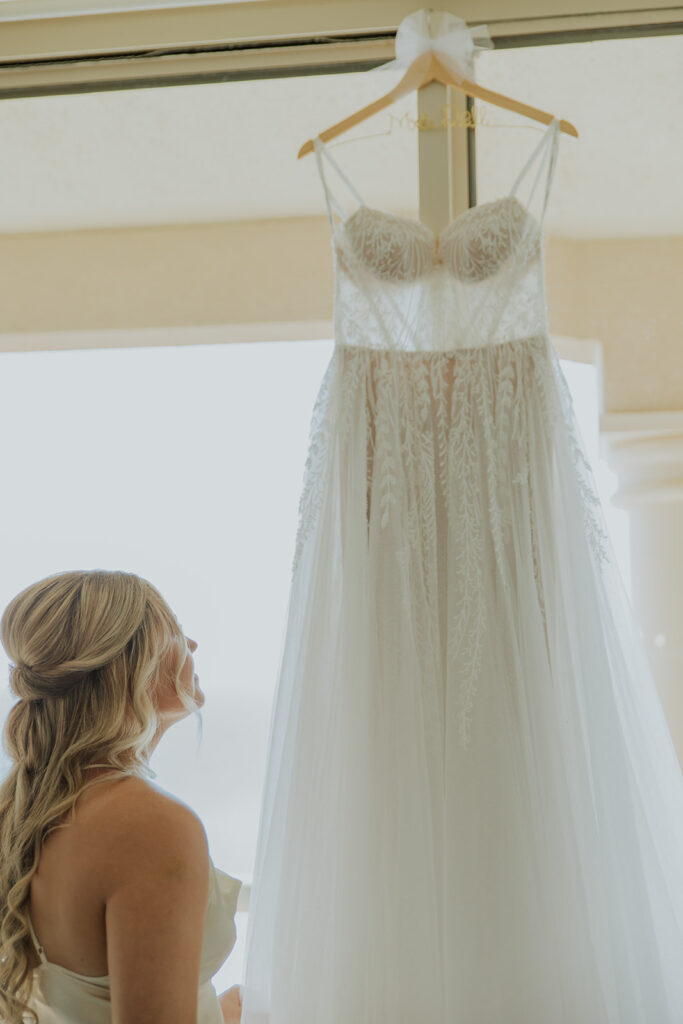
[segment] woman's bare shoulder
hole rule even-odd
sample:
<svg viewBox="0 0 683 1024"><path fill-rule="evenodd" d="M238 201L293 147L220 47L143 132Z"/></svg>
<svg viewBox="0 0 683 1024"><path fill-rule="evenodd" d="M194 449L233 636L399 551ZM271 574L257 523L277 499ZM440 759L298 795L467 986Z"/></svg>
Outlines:
<svg viewBox="0 0 683 1024"><path fill-rule="evenodd" d="M102 784L101 788L103 800L97 801L96 796L99 786L92 787L93 800L95 805L99 803L101 810L110 812L114 806L120 812L128 809L133 813L157 810L171 813L176 809L180 817L197 816L191 807L179 798L149 780L136 776L130 776Z"/></svg>
<svg viewBox="0 0 683 1024"><path fill-rule="evenodd" d="M133 833L137 834L143 831L148 834L158 831L161 837L166 827L187 828L190 832L204 829L196 812L182 800L150 781L136 776L128 776L124 778L104 781L85 790L79 799L77 807L77 819L90 836L99 836L98 845L103 852L117 848Z"/></svg>
<svg viewBox="0 0 683 1024"><path fill-rule="evenodd" d="M133 866L142 856L152 869L156 849L161 857L172 836L197 855L208 858L208 842L204 827L198 815L183 801L147 780L136 777L130 777L112 784L108 798L103 798L92 821L99 836L98 846L101 877L106 889L110 889L129 873L125 866Z"/></svg>

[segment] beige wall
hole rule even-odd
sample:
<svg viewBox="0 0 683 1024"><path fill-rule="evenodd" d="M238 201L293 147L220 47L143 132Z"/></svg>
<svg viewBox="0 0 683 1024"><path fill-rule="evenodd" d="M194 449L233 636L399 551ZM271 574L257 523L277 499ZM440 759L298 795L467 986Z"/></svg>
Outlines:
<svg viewBox="0 0 683 1024"><path fill-rule="evenodd" d="M604 412L621 412L683 409L683 359L680 354L683 334L683 237L577 241L555 239L550 242L547 253L547 297L551 332L582 338L599 339L602 347Z"/></svg>
<svg viewBox="0 0 683 1024"><path fill-rule="evenodd" d="M319 217L200 225L0 235L0 346L16 348L17 344L1 335L41 331L72 331L224 324L235 325L269 322L285 327L287 321L325 320L331 317L332 278L328 220Z"/></svg>

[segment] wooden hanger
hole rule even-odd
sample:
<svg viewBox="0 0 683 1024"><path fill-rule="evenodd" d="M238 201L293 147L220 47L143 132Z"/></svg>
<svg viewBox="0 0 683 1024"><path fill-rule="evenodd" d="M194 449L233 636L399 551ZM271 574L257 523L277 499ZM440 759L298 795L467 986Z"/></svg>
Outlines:
<svg viewBox="0 0 683 1024"><path fill-rule="evenodd" d="M320 133L320 139L325 142L341 134L360 122L389 106L408 93L419 90L434 81L454 87L472 96L548 124L552 121L553 115L507 96L485 88L463 77L456 78L444 65L433 50L422 54L410 64L401 80L389 93ZM559 129L578 138L578 132L570 122L560 119ZM300 148L297 159L314 150L313 140L309 139Z"/></svg>

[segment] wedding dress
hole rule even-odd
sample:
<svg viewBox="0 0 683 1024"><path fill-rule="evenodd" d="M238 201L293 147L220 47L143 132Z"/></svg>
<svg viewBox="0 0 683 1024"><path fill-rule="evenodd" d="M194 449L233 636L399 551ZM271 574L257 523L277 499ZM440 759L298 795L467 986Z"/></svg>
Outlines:
<svg viewBox="0 0 683 1024"><path fill-rule="evenodd" d="M328 205L335 278L334 349L314 407L278 686L274 702L247 937L242 1024L674 1024L683 1023L683 780L635 619L618 570L568 389L548 334L544 272L543 221L559 146L559 121L552 120L507 195L462 212L438 237L420 222L367 205L318 137L314 145ZM324 174L329 164L355 199L343 204Z"/></svg>

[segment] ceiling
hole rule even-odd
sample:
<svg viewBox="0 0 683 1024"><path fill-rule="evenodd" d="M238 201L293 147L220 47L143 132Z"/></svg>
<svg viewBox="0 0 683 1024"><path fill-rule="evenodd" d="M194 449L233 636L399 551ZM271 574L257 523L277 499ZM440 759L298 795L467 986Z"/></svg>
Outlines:
<svg viewBox="0 0 683 1024"><path fill-rule="evenodd" d="M400 78L400 73L370 72L10 99L0 101L0 233L37 232L325 215L325 205L314 156L297 160L296 153L303 141L388 91ZM563 134L547 217L549 229L573 238L668 236L683 234L683 204L680 200L683 145L682 35L490 51L476 57L476 81L573 122L579 139ZM369 205L417 215L417 131L409 121L416 113L415 93L334 140L330 148ZM485 122L477 132L478 203L508 192L545 126L493 105L475 102ZM22 0L0 0L0 9L29 5ZM339 180L334 183L342 201L354 202Z"/></svg>

